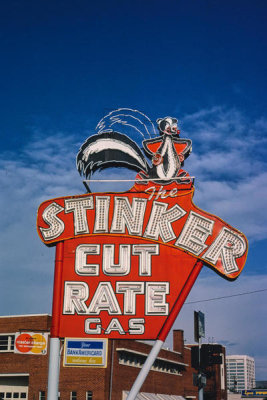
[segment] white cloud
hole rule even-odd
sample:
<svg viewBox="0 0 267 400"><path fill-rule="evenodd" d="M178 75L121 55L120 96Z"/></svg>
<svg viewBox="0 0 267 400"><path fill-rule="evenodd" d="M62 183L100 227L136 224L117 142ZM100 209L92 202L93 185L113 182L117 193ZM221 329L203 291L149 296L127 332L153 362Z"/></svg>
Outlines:
<svg viewBox="0 0 267 400"><path fill-rule="evenodd" d="M77 194L85 193L85 188L75 166L76 154L79 148L72 136L66 136L60 133L51 136L41 135L38 131L30 142L26 144L19 154L2 154L0 161L0 182L2 194L0 198L1 216L1 225L0 238L1 248L0 277L3 289L0 294L0 315L6 314L50 312L54 269L54 250L45 246L40 240L37 234L36 225L37 210L41 202L52 198ZM91 185L94 190L125 190L131 187L132 183L123 183L119 186L114 184L95 183ZM119 176L113 171L109 176L110 180ZM103 173L97 174L95 178L103 178ZM120 179L124 176L120 173Z"/></svg>
<svg viewBox="0 0 267 400"><path fill-rule="evenodd" d="M194 200L196 204L205 210L218 215L243 232L252 240L267 239L267 215L266 211L267 191L267 120L262 117L255 120L250 119L239 111L234 109L226 109L222 107L214 107L210 109L202 110L194 114L185 116L183 120L184 131L181 135L193 138L193 154L186 160L184 168L196 177L195 183L196 191Z"/></svg>
<svg viewBox="0 0 267 400"><path fill-rule="evenodd" d="M196 185L196 194L194 199L197 205L207 211L219 216L235 227L244 232L251 241L266 239L267 235L267 215L266 210L267 186L261 184L267 181L267 172L263 172L248 180L242 180L236 184L226 181L203 181Z"/></svg>
<svg viewBox="0 0 267 400"><path fill-rule="evenodd" d="M53 281L54 252L43 245L38 237L36 229L36 218L38 206L43 200L53 197L66 195L82 189L81 182L79 186L79 176L75 177L75 170L71 165L75 159L73 152L72 137L65 139L61 134L49 138L37 136L18 154L3 154L0 163L0 182L3 194L0 199L1 212L1 230L0 234L1 252L1 278L3 290L1 292L1 313L16 313L21 309L22 313L41 312L48 312ZM60 163L60 168L54 170L56 163Z"/></svg>

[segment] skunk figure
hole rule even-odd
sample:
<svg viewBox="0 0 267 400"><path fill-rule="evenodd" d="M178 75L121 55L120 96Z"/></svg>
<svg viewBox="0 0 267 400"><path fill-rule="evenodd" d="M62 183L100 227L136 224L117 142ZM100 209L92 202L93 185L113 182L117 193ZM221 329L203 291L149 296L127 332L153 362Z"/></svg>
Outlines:
<svg viewBox="0 0 267 400"><path fill-rule="evenodd" d="M127 136L121 133L115 132L103 132L92 136L88 138L79 151L77 157L77 168L80 174L90 179L91 174L97 170L102 170L105 168L117 166L129 168L139 172L140 179L149 180L155 180L161 184L166 184L171 182L178 175L182 177L187 174L181 170L184 159L187 158L191 150L191 140L187 139L182 139L178 138L179 132L177 129L177 120L168 116L167 118L157 120L158 126L161 136L142 141L144 149L147 156L152 159L152 167L148 164L141 150L135 142ZM182 183L189 183L186 180Z"/></svg>

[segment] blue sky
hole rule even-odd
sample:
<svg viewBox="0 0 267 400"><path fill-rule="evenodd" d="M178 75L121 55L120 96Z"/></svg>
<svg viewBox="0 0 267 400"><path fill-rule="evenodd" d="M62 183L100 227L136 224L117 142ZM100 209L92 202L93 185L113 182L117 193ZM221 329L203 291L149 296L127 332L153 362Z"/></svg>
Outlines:
<svg viewBox="0 0 267 400"><path fill-rule="evenodd" d="M250 244L247 264L241 276L235 282L229 283L207 269L203 270L187 302L255 291L247 295L201 303L186 304L175 326L185 330L187 341L192 341L193 309L199 309L206 314L207 338L226 344L228 354L249 354L256 359L257 379L267 379L266 316L266 291L256 292L267 288L266 251L267 239L266 190L267 176L266 154L267 130L266 103L267 82L266 21L267 4L265 0L247 1L192 1L84 1L9 1L1 5L0 22L0 48L1 52L0 79L0 124L1 146L0 156L1 204L2 209L0 238L1 254L1 315L23 313L51 312L54 251L45 247L38 238L35 227L36 212L41 201L54 197L82 193L84 189L79 175L75 169L75 157L80 146L94 130L99 120L110 111L119 107L129 107L142 111L153 120L169 115L178 118L181 135L193 139L193 154L186 160L185 169L196 176L195 203L206 211L215 213L246 234Z"/></svg>

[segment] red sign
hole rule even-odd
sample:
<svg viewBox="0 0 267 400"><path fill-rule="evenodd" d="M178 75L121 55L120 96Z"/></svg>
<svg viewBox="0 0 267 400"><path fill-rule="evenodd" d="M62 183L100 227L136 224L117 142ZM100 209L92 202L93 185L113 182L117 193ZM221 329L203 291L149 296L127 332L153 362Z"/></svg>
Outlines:
<svg viewBox="0 0 267 400"><path fill-rule="evenodd" d="M232 279L237 277L245 264L247 249L247 242L244 235L217 217L198 208L192 203L193 183L181 186L174 183L164 187L153 184L142 185L137 183L129 193L96 193L50 200L41 204L38 213L38 232L43 242L49 245L64 241L63 273L61 285L60 318L59 336L85 337L89 335L102 337L147 338L156 338L195 264L197 260L201 260L227 278Z"/></svg>

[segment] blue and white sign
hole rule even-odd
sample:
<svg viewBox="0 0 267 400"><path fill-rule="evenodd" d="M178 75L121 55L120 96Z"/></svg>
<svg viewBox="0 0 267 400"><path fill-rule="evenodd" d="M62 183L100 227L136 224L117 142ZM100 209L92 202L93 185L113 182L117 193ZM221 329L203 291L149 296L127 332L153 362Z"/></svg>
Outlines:
<svg viewBox="0 0 267 400"><path fill-rule="evenodd" d="M64 358L63 362L64 366L79 366L96 367L100 367L105 368L107 364L107 353L108 343L107 339L83 339L65 338L64 354Z"/></svg>

